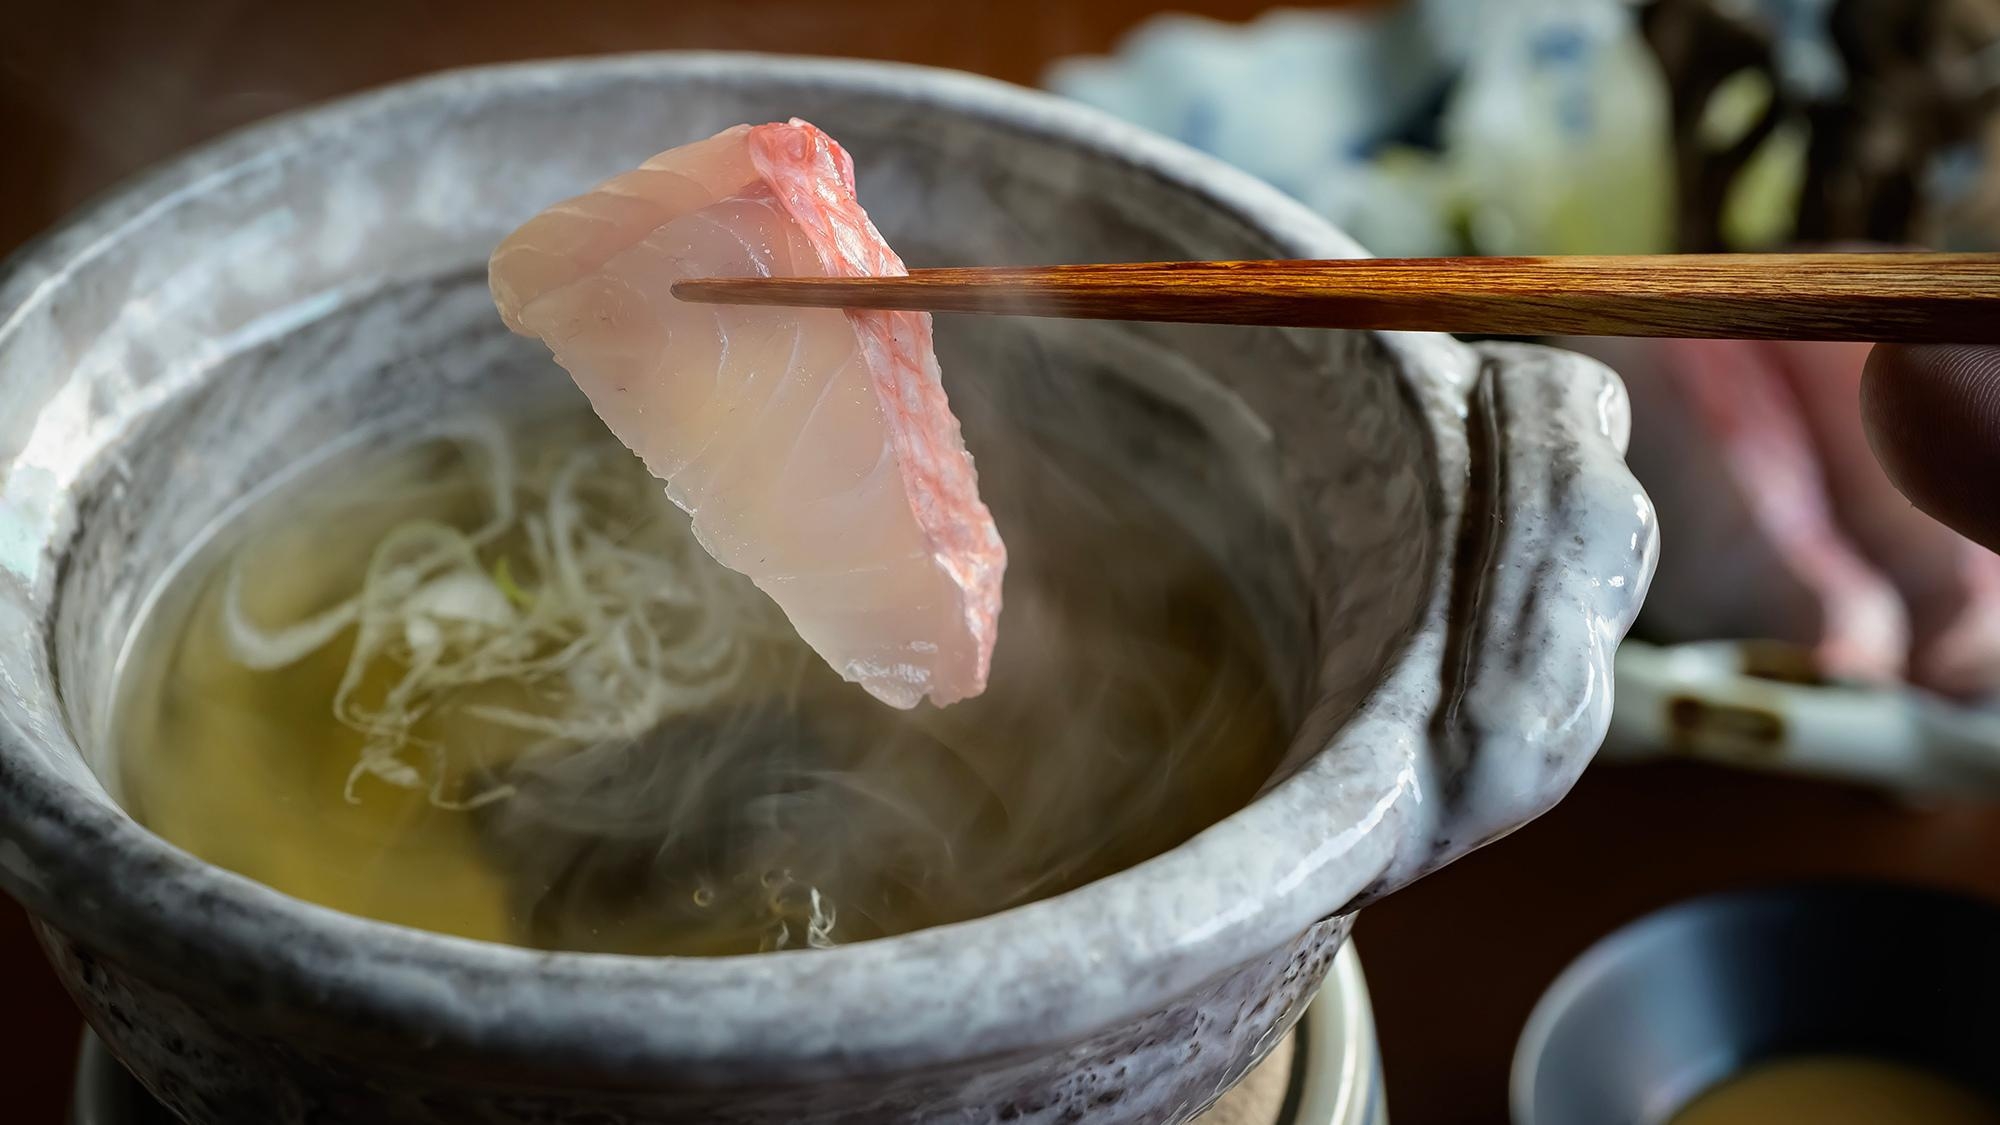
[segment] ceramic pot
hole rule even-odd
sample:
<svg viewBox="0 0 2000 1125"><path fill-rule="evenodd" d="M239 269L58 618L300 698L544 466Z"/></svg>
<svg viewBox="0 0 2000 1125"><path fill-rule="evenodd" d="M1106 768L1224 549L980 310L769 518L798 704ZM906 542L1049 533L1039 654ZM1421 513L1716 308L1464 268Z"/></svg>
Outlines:
<svg viewBox="0 0 2000 1125"><path fill-rule="evenodd" d="M870 212L912 263L1356 255L1357 246L1248 175L1080 107L968 76L885 65L697 53L549 63L447 74L262 125L190 155L96 205L10 262L0 295L0 883L31 910L58 971L112 1051L167 1105L198 1122L598 1122L1181 1121L1210 1103L1279 1040L1324 975L1357 907L1536 816L1564 793L1605 733L1612 653L1638 607L1656 551L1649 504L1621 460L1629 420L1619 383L1596 362L1533 347L1467 347L1441 337L971 319L940 321L938 340L984 478L1008 479L1003 425L1085 418L1102 451L1173 502L1236 579L1264 633L1296 726L1286 761L1255 802L1167 854L1068 894L974 921L842 948L711 960L552 954L403 930L298 902L169 847L120 811L106 728L118 658L145 603L181 552L245 495L305 457L559 379L541 347L506 335L485 296L484 258L498 238L534 211L654 152L740 122L807 116L853 149Z"/></svg>

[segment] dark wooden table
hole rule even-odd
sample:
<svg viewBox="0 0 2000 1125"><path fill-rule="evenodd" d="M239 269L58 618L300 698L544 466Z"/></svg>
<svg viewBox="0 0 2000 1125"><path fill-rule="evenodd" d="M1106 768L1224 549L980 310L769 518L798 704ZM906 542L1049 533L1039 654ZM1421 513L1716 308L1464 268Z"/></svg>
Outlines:
<svg viewBox="0 0 2000 1125"><path fill-rule="evenodd" d="M930 62L1032 83L1050 58L1102 49L1157 6L1144 0L963 0L942 5L931 0L629 0L569 5L510 0L329 4L194 0L171 4L0 0L0 251L13 248L116 179L231 126L314 101L441 67L538 56L677 47L802 51ZM1917 811L1843 788L1675 765L1595 769L1556 813L1368 911L1357 932L1382 1036L1392 1112L1397 1125L1501 1122L1512 1041L1535 998L1566 961L1608 930L1655 907L1709 890L1804 877L1858 875L1922 881L2000 896L2000 809L1956 805ZM0 896L0 1121L34 1125L62 1120L79 1022L36 951L19 908ZM1176 6L1241 19L1266 6L1254 0L1189 0Z"/></svg>

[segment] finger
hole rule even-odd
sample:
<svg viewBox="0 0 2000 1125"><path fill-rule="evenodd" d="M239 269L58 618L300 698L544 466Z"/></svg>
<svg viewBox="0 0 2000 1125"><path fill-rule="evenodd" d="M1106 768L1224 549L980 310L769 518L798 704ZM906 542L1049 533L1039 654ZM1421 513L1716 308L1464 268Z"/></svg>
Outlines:
<svg viewBox="0 0 2000 1125"><path fill-rule="evenodd" d="M1883 345L1870 355L1861 390L1862 409L1871 448L1892 481L1918 508L1991 549L2000 550L2000 348L1947 345Z"/></svg>

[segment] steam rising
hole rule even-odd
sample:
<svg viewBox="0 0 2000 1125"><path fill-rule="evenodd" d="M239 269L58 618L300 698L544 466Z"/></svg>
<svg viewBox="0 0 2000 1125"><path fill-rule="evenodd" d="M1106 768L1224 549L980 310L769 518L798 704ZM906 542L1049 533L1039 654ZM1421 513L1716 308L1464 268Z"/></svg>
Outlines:
<svg viewBox="0 0 2000 1125"><path fill-rule="evenodd" d="M230 802L288 801L318 809L294 831L331 833L290 861L246 872L304 897L359 869L390 881L463 868L498 889L492 938L543 947L698 955L822 947L973 917L1069 889L1167 850L1251 797L1280 752L1282 725L1255 633L1214 561L1156 504L1078 447L1032 440L981 479L1014 556L989 691L946 709L889 710L825 668L754 585L707 557L658 483L582 410L563 420L470 425L371 465L321 473L306 495L268 503L211 574L189 613L158 646L157 699L198 700L151 715L132 710L122 728L163 744L221 746L203 766L143 745L126 750L139 815L199 853L251 867L225 839ZM273 711L324 736L276 744L231 737L228 717ZM391 916L385 898L348 885L335 905ZM337 757L340 774L270 763L285 753ZM387 806L389 828L329 830ZM218 789L215 772L248 769L258 784Z"/></svg>

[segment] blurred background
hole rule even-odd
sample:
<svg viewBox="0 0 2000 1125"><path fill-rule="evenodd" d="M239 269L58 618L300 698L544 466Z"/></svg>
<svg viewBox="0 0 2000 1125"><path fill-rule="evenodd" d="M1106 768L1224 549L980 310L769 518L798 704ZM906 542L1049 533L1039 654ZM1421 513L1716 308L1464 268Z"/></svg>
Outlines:
<svg viewBox="0 0 2000 1125"><path fill-rule="evenodd" d="M850 55L960 68L1077 97L1237 163L1299 197L1383 255L1702 251L1866 243L1994 250L2000 227L2000 0L1420 0L1275 9L1254 0L1009 0L617 0L569 4L444 0L398 3L110 2L0 2L0 253L13 250L122 177L242 123L439 68L548 56L688 48ZM1642 349L1614 357L1641 403L1634 459L1660 504L1668 545L1657 594L1621 677L1621 715L1612 750L1553 814L1363 914L1357 933L1376 1007L1392 1118L1401 1124L1503 1120L1507 1062L1529 1008L1561 967L1596 938L1650 909L1705 891L1824 875L1874 875L2000 897L2000 810L1981 799L2000 762L1988 701L2000 692L2000 572L1983 556L1890 501L1845 416L1862 354L1731 348ZM62 1120L80 1026L12 903L0 898L0 1119L30 1123ZM1733 697L1785 684L1770 708L1814 708L1825 691L1889 718L1900 742L1833 747L1749 740L1726 722ZM1772 391L1749 430L1701 406L1703 373L1721 369ZM1783 489L1744 468L1745 444L1791 452L1802 471ZM1712 666L1674 662L1667 646L1715 640L1760 642L1710 651ZM1798 511L1826 532L1808 545L1786 535ZM1670 698L1696 700L1694 712L1640 711ZM1697 479L1675 467L1696 462L1722 468Z"/></svg>

